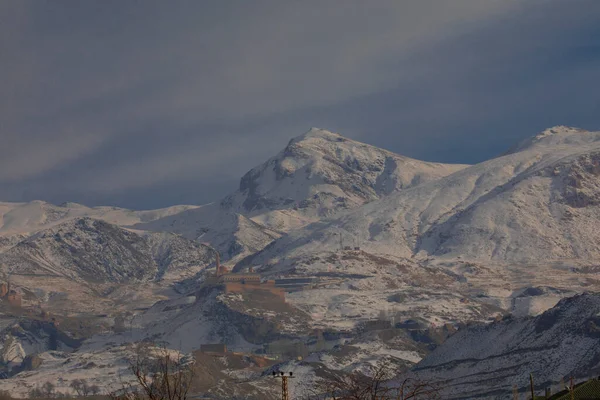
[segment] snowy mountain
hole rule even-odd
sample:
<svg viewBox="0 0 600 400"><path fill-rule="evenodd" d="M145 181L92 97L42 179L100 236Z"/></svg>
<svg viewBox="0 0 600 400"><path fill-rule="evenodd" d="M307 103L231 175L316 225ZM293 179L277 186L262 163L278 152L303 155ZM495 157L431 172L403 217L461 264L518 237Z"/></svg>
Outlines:
<svg viewBox="0 0 600 400"><path fill-rule="evenodd" d="M191 209L197 208L197 206L180 205L162 209L143 211L136 211L115 207L96 207L92 208L76 203L64 203L58 206L42 201L33 201L26 203L0 203L0 237L10 237L14 235L25 235L33 233L41 229L47 228L74 218L89 217L103 220L112 224L125 226L143 222L147 222Z"/></svg>
<svg viewBox="0 0 600 400"><path fill-rule="evenodd" d="M213 260L213 255L205 246L170 234L139 234L102 221L88 218L77 218L40 231L20 242L0 255L0 264L7 275L38 275L66 277L79 282L110 282L145 281L159 279L185 270L184 276L188 277L199 271Z"/></svg>
<svg viewBox="0 0 600 400"><path fill-rule="evenodd" d="M41 202L0 204L0 265L27 297L62 311L103 314L129 313L129 332L98 335L84 343L83 348L59 373L78 374L79 357L89 357L97 364L119 366L130 342L145 339L159 340L187 352L205 343L226 343L232 350L250 352L279 339L302 341L319 331L333 336L326 351L317 350L296 366L314 371L317 366L349 372L388 354L407 368L429 352L428 334L442 328L449 332L461 323L497 321L507 314L538 315L567 296L584 291L599 291L600 233L600 133L555 126L523 142L502 156L473 166L435 164L413 160L315 128L291 141L281 153L248 172L241 180L239 189L220 202L202 206L180 206L151 211L134 211L108 207L90 208L72 203L56 206ZM552 352L567 357L567 347L574 357L564 364L575 374L582 365L597 368L597 354L585 359L596 334L598 297L588 295L561 302L555 310L534 319L512 319L462 331L451 339L464 354L447 347L422 361L415 373L450 381L448 394L460 398L462 387L472 395L505 394L534 364L533 359L558 363ZM268 279L295 278L301 287L286 294L285 303L255 292L227 293L202 286L196 278L214 259L204 242L211 244L240 271L252 265ZM43 352L46 362L40 373L54 378L67 353ZM185 296L170 290L170 284L187 280ZM377 319L387 329L356 333ZM100 382L103 373L92 367L88 373ZM397 322L420 327L415 330L394 327ZM461 365L476 372L468 381ZM540 379L556 379L539 368ZM9 354L21 354L18 348L6 346ZM496 361L511 371L493 369ZM557 344L561 336L568 338L566 344ZM491 381L483 382L488 368ZM574 365L576 356L586 363ZM28 383L39 379L30 374Z"/></svg>
<svg viewBox="0 0 600 400"><path fill-rule="evenodd" d="M240 214L222 209L218 204L215 203L188 210L147 223L141 223L131 226L135 229L156 232L172 232L191 240L208 243L219 251L224 260L255 253L260 250L275 239L279 238L282 234L258 223Z"/></svg>
<svg viewBox="0 0 600 400"><path fill-rule="evenodd" d="M284 259L283 264L292 264L297 257L339 248L341 235L350 244L359 243L362 249L372 253L401 257L422 259L431 256L450 258L458 257L489 262L519 262L549 260L600 260L600 232L595 228L600 218L600 132L588 132L562 127L556 127L548 130L509 154L461 170L446 177L392 194L380 200L365 205L333 221L318 222L283 237L255 256L250 262L256 265L274 264Z"/></svg>
<svg viewBox="0 0 600 400"><path fill-rule="evenodd" d="M352 209L395 192L437 179L462 169L467 166L422 162L346 138L338 134L315 128L306 133L291 140L284 150L264 163L254 168L242 177L238 191L227 197L221 202L222 206L248 216L272 228L284 231L304 225L308 222L330 217L342 210Z"/></svg>
<svg viewBox="0 0 600 400"><path fill-rule="evenodd" d="M27 235L74 218L87 217L104 220L110 223L139 230L176 233L190 239L209 243L220 251L224 259L238 259L257 252L285 232L357 207L403 189L409 188L450 174L467 166L423 162L405 157L362 143L348 139L328 131L313 128L306 133L291 140L284 150L274 157L250 171L241 179L239 189L219 202L203 206L175 206L157 210L135 211L112 207L87 207L73 202L57 206L39 201L27 203L0 203L0 250L8 248L15 242L14 235Z"/></svg>
<svg viewBox="0 0 600 400"><path fill-rule="evenodd" d="M461 330L436 349L416 366L414 372L419 378L440 383L445 399L479 398L512 399L511 392L514 384L523 392L528 388L530 372L534 375L537 392L541 395L546 387L552 387L554 392L560 381L568 382L570 377L581 378L595 376L600 372L600 295L583 294L574 297L561 300L555 307L534 318L510 319L490 324L474 326Z"/></svg>
<svg viewBox="0 0 600 400"><path fill-rule="evenodd" d="M418 161L349 139L328 131L313 128L306 133L291 140L283 151L243 176L238 190L217 203L186 211L147 223L136 224L135 229L176 232L190 239L197 239L209 242L223 253L224 259L239 259L260 250L283 233L321 219L332 217L337 214L383 197L391 193L448 175L466 167L462 165L451 165Z"/></svg>

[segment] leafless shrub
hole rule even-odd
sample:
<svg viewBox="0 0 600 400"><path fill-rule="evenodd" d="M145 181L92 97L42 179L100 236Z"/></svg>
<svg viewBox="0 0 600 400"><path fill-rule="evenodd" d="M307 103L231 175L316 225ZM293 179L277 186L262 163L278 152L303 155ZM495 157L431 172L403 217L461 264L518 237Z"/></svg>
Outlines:
<svg viewBox="0 0 600 400"><path fill-rule="evenodd" d="M28 397L31 398L35 398L39 399L42 398L47 399L57 397L57 393L55 391L55 385L47 380L41 387L38 386L29 390Z"/></svg>
<svg viewBox="0 0 600 400"><path fill-rule="evenodd" d="M308 396L308 399L351 400L420 400L439 399L439 390L432 384L415 379L408 378L400 382L394 382L393 379L397 376L399 371L388 361L383 361L372 367L367 374L356 372L349 374L336 374L322 380L313 391L313 395Z"/></svg>
<svg viewBox="0 0 600 400"><path fill-rule="evenodd" d="M148 344L142 344L138 348L134 357L130 362L130 370L135 377L136 384L127 386L117 393L113 393L109 396L115 400L186 400L193 377L193 366L185 364L179 355L173 355L164 347L157 350Z"/></svg>
<svg viewBox="0 0 600 400"><path fill-rule="evenodd" d="M70 383L70 387L76 392L77 396L82 397L94 396L100 394L100 388L96 385L89 385L85 379L75 379Z"/></svg>
<svg viewBox="0 0 600 400"><path fill-rule="evenodd" d="M0 390L0 400L12 400L13 398L10 392L6 390Z"/></svg>

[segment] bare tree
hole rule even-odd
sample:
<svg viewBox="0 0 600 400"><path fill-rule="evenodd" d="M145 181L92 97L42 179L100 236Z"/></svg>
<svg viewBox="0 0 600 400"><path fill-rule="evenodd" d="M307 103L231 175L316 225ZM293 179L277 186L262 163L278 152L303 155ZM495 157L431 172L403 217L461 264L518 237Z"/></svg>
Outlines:
<svg viewBox="0 0 600 400"><path fill-rule="evenodd" d="M188 393L193 377L193 366L189 364L184 364L179 355L173 355L164 347L159 349L157 354L153 354L151 346L142 344L138 348L135 356L130 362L130 369L136 380L136 385L123 388L120 393L110 395L114 399L147 400L183 400L187 399Z"/></svg>
<svg viewBox="0 0 600 400"><path fill-rule="evenodd" d="M99 386L97 385L93 385L89 386L89 391L93 397L99 394L101 390Z"/></svg>
<svg viewBox="0 0 600 400"><path fill-rule="evenodd" d="M392 390L393 395L390 399L398 400L421 399L439 399L439 389L432 384L415 379L407 378L402 383L400 386Z"/></svg>
<svg viewBox="0 0 600 400"><path fill-rule="evenodd" d="M76 379L72 381L71 382L69 386L75 391L78 396L83 396L83 390L82 386L85 385L85 380L81 379Z"/></svg>
<svg viewBox="0 0 600 400"><path fill-rule="evenodd" d="M0 390L0 400L12 400L13 398L9 391L5 390Z"/></svg>
<svg viewBox="0 0 600 400"><path fill-rule="evenodd" d="M31 388L28 393L28 397L31 399L44 397L44 395L42 391L39 387L34 387L36 388Z"/></svg>
<svg viewBox="0 0 600 400"><path fill-rule="evenodd" d="M55 385L52 383L48 381L42 385L42 389L41 390L45 397L49 398L54 397L54 395Z"/></svg>
<svg viewBox="0 0 600 400"><path fill-rule="evenodd" d="M96 395L100 393L100 388L96 385L89 385L85 379L76 379L71 382L69 386L75 391L78 396L82 397L86 397L90 395Z"/></svg>
<svg viewBox="0 0 600 400"><path fill-rule="evenodd" d="M414 400L439 399L439 390L431 384L416 379L408 378L401 382L393 382L393 378L398 375L398 370L388 361L381 361L376 366L372 366L367 374L356 372L349 374L333 374L321 381L314 390L314 394L307 398L314 399L324 397L333 400Z"/></svg>

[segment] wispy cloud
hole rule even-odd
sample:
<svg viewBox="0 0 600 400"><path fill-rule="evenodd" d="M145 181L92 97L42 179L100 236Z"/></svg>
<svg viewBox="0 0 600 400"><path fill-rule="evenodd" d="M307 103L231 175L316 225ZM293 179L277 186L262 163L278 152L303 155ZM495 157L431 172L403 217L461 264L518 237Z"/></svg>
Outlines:
<svg viewBox="0 0 600 400"><path fill-rule="evenodd" d="M563 102L550 100L598 76L589 66L593 61L572 55L575 37L596 24L589 9L599 9L598 2L582 0L586 7L573 7L569 1L528 2L513 0L399 1L289 2L267 1L170 2L70 1L55 2L0 2L0 133L3 157L0 161L0 191L6 200L30 197L95 201L89 194L116 204L130 192L181 182L183 192L195 178L200 187L223 187L216 181L232 179L281 148L290 138L317 124L415 157L473 162L474 157L451 146L452 141L465 143L477 133L479 147L466 143L482 157L500 147L499 130L478 131L490 123L511 127L508 141L551 119ZM165 205L180 198L163 190L152 199L152 205ZM521 112L536 116L535 121L506 123ZM187 199L187 203L215 199L215 190L208 195ZM532 101L554 110L545 112ZM150 203L141 198L139 207Z"/></svg>

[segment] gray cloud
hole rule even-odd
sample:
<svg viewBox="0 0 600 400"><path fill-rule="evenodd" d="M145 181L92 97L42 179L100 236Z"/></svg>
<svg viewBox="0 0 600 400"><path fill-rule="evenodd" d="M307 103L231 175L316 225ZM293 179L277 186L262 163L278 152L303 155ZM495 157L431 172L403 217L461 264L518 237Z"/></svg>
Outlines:
<svg viewBox="0 0 600 400"><path fill-rule="evenodd" d="M96 204L104 202L133 207L155 207L177 202L202 202L216 199L226 190L222 182L234 182L244 171L278 151L290 138L313 126L321 126L412 156L458 162L473 162L502 151L515 140L551 123L596 124L600 121L592 117L595 93L583 93L567 102L564 97L598 77L597 60L588 54L598 51L591 32L598 24L590 10L599 10L598 2L584 0L576 10L568 1L489 1L469 0L443 1L247 2L64 1L0 2L0 85L0 133L3 143L0 165L0 194L3 200L27 200L35 197L56 201L73 200Z"/></svg>

